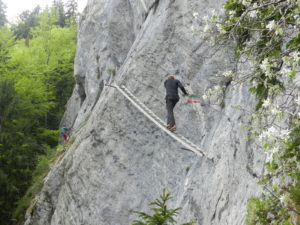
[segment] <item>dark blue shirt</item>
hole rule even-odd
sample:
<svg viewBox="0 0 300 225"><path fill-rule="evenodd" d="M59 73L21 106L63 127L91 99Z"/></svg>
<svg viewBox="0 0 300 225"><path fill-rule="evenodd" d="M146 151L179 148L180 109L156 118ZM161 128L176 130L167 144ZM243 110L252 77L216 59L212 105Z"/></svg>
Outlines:
<svg viewBox="0 0 300 225"><path fill-rule="evenodd" d="M166 98L175 99L179 99L178 90L178 88L180 88L184 94L188 94L187 93L185 89L179 80L175 79L167 79L164 83L164 85L166 89Z"/></svg>

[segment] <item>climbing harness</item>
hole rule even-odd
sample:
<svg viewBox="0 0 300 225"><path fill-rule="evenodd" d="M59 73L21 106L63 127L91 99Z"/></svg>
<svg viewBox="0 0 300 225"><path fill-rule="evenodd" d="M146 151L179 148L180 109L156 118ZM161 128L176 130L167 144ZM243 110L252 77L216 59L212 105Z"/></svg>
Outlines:
<svg viewBox="0 0 300 225"><path fill-rule="evenodd" d="M165 132L174 139L179 142L185 147L200 156L204 156L209 159L213 161L213 158L208 156L205 152L196 145L181 135L177 133L172 132L166 128L163 121L156 115L143 103L127 89L124 85L120 86L116 85L117 84L111 85L112 84L108 85L108 83L106 86L114 87L115 88L125 97L144 115L163 131Z"/></svg>

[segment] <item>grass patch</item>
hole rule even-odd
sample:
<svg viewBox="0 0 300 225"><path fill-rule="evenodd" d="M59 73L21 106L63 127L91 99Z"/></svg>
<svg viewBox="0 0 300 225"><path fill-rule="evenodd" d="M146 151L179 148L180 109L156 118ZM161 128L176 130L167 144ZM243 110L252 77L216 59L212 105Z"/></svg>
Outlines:
<svg viewBox="0 0 300 225"><path fill-rule="evenodd" d="M80 130L82 128L86 125L88 121L91 116L92 112L89 112L86 116L83 122L80 124L78 129Z"/></svg>
<svg viewBox="0 0 300 225"><path fill-rule="evenodd" d="M116 73L116 69L112 68L108 68L107 71L107 73L112 74L114 77Z"/></svg>
<svg viewBox="0 0 300 225"><path fill-rule="evenodd" d="M76 136L71 136L67 143L63 146L64 151L65 150L69 149L71 145L75 142L76 138Z"/></svg>

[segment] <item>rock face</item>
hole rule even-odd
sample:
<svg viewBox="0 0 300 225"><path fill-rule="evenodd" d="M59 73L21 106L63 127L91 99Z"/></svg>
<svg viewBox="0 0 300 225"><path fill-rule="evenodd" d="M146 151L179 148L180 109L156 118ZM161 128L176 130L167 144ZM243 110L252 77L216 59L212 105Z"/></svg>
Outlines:
<svg viewBox="0 0 300 225"><path fill-rule="evenodd" d="M234 225L245 224L246 203L248 198L259 194L261 190L257 183L257 176L261 176L263 156L250 144L245 126L248 118L231 106L239 104L248 109L253 108L254 102L245 85L233 89L231 83L216 75L220 71L232 68L231 49L212 47L204 40L190 31L191 25L204 26L194 22L193 12L198 12L200 18L208 15L211 9L221 10L223 0L89 0L79 24L78 47L75 64L76 87L70 100L63 121L73 127L72 136L76 139L70 148L47 176L34 211L29 215L25 224L33 225L129 225L137 217L129 210L147 211L149 202L158 197L165 186L174 197L170 203L170 207L183 207L177 221L184 222L195 219L202 225ZM181 145L159 129L142 114L114 88L104 85L109 82L124 85L161 118L165 119L166 115L163 83L168 73L175 73L194 96L202 96L204 90L217 84L226 85L222 103L216 106L205 104L179 102L175 109L178 132L199 146L215 158L214 163L185 149Z"/></svg>

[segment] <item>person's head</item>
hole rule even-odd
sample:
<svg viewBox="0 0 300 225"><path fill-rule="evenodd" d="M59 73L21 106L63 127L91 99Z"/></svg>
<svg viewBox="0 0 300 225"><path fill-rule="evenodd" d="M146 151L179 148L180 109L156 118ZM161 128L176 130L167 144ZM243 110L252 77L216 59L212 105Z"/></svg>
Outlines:
<svg viewBox="0 0 300 225"><path fill-rule="evenodd" d="M171 74L167 76L167 79L174 79L175 77L175 76Z"/></svg>

